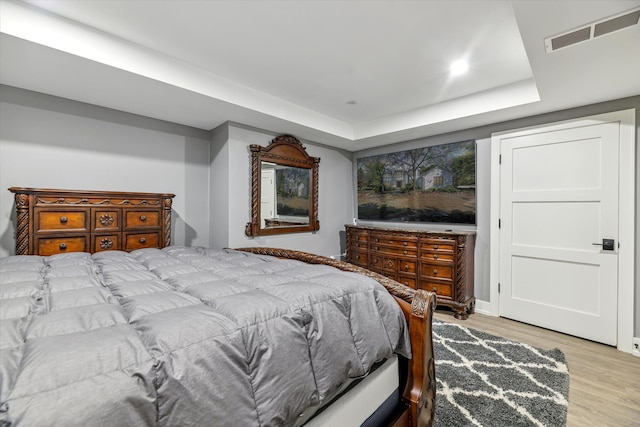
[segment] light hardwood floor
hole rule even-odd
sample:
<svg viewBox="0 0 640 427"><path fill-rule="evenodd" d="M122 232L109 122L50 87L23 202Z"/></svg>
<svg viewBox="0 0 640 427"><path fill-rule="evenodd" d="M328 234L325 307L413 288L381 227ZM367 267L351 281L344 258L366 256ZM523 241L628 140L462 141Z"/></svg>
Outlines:
<svg viewBox="0 0 640 427"><path fill-rule="evenodd" d="M567 427L640 427L640 357L620 351L612 347L507 319L489 316L477 313L470 315L466 321L453 318L451 311L437 310L434 317L440 320L458 323L468 327L545 349L559 348L565 354L570 375L569 403L567 421Z"/></svg>

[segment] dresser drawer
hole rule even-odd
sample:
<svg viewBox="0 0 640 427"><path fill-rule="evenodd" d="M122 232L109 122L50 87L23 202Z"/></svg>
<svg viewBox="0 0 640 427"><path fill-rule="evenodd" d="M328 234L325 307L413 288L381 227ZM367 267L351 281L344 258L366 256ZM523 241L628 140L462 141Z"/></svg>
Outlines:
<svg viewBox="0 0 640 427"><path fill-rule="evenodd" d="M417 256L417 250L415 247L395 246L388 245L384 244L380 244L372 242L370 246L372 252L376 252L401 256L405 257L416 258Z"/></svg>
<svg viewBox="0 0 640 427"><path fill-rule="evenodd" d="M398 260L394 258L384 257L382 259L382 269L390 272L397 272L398 268Z"/></svg>
<svg viewBox="0 0 640 427"><path fill-rule="evenodd" d="M438 297L452 297L453 294L452 289L452 284L448 283L444 283L432 281L423 281L421 284L421 288L428 291L436 292Z"/></svg>
<svg viewBox="0 0 640 427"><path fill-rule="evenodd" d="M93 251L91 252L100 252L110 250L121 250L120 239L120 233L115 233L117 234L97 235L93 236L93 241L92 245Z"/></svg>
<svg viewBox="0 0 640 427"><path fill-rule="evenodd" d="M452 280L453 276L453 264L447 264L421 263L421 268L420 272L422 277L432 278L445 279Z"/></svg>
<svg viewBox="0 0 640 427"><path fill-rule="evenodd" d="M421 245L421 251L433 251L453 253L456 247L456 243L454 240L442 239L424 239Z"/></svg>
<svg viewBox="0 0 640 427"><path fill-rule="evenodd" d="M416 289L416 280L415 275L413 276L403 276L402 274L398 274L396 280L400 283L410 287L414 289Z"/></svg>
<svg viewBox="0 0 640 427"><path fill-rule="evenodd" d="M160 215L159 211L155 210L151 210L147 211L143 210L128 210L125 214L125 222L124 229L139 228L156 228L160 226Z"/></svg>
<svg viewBox="0 0 640 427"><path fill-rule="evenodd" d="M371 254L370 257L370 261L369 265L370 269L374 270L379 271L383 269L383 264L384 260L382 256Z"/></svg>
<svg viewBox="0 0 640 427"><path fill-rule="evenodd" d="M61 237L35 237L35 246L37 249L37 253L42 256L46 256L63 253L74 252L85 252L89 250L89 241L88 236L82 235L83 236Z"/></svg>
<svg viewBox="0 0 640 427"><path fill-rule="evenodd" d="M350 244L350 247L354 250L363 251L367 251L369 246L367 242L366 241L356 240L352 240Z"/></svg>
<svg viewBox="0 0 640 427"><path fill-rule="evenodd" d="M416 270L416 264L418 264L414 261L409 261L401 259L399 259L398 266L398 272L401 273L413 273L415 276Z"/></svg>
<svg viewBox="0 0 640 427"><path fill-rule="evenodd" d="M55 210L46 208L44 209L34 209L35 219L35 232L59 231L63 230L68 231L89 231L89 216L87 210Z"/></svg>
<svg viewBox="0 0 640 427"><path fill-rule="evenodd" d="M454 258L454 253L447 251L441 251L435 250L437 251L422 251L420 259L425 260L434 261L446 261L453 262Z"/></svg>
<svg viewBox="0 0 640 427"><path fill-rule="evenodd" d="M366 252L362 252L352 251L350 257L349 262L356 264L363 267L368 267L368 256Z"/></svg>
<svg viewBox="0 0 640 427"><path fill-rule="evenodd" d="M416 249L418 240L417 238L408 236L399 236L383 234L373 233L371 235L371 243L374 244L388 245L412 248Z"/></svg>
<svg viewBox="0 0 640 427"><path fill-rule="evenodd" d="M107 231L116 231L120 229L120 210L101 210L92 210L93 222L93 230L98 232Z"/></svg>
<svg viewBox="0 0 640 427"><path fill-rule="evenodd" d="M148 248L159 248L159 233L158 232L154 233L125 233L125 251L132 251L137 249Z"/></svg>
<svg viewBox="0 0 640 427"><path fill-rule="evenodd" d="M369 239L369 234L366 232L351 232L350 235L352 242L359 242L360 244L364 244L368 243Z"/></svg>

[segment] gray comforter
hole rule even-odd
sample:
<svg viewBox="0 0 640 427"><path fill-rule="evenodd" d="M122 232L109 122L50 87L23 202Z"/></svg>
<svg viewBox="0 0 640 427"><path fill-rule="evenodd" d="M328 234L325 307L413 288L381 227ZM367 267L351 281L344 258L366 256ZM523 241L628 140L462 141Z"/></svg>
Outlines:
<svg viewBox="0 0 640 427"><path fill-rule="evenodd" d="M410 351L405 319L390 294L372 279L327 267L235 251L200 248L171 247L162 250L146 249L129 253L112 251L95 254L75 253L51 256L14 256L0 259L0 425L49 426L131 426L154 425L179 426L269 426L290 425L310 405L316 404L336 390L346 379L366 375L374 363L395 353L407 356Z"/></svg>

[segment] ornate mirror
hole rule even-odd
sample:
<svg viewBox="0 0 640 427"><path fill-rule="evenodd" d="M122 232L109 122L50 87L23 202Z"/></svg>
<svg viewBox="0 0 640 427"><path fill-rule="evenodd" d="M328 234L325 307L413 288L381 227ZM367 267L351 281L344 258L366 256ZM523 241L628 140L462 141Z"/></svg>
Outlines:
<svg viewBox="0 0 640 427"><path fill-rule="evenodd" d="M281 135L272 140L266 148L259 145L251 145L252 175L252 189L251 222L247 223L245 233L249 236L256 236L315 231L319 230L318 211L318 167L320 158L309 156L300 141L291 135Z"/></svg>

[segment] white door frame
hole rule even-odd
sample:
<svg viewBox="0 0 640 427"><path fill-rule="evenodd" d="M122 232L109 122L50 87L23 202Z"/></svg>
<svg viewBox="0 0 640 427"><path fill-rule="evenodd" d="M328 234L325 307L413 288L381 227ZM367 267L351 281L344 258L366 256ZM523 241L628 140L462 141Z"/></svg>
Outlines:
<svg viewBox="0 0 640 427"><path fill-rule="evenodd" d="M634 311L635 213L635 109L630 109L559 122L492 134L491 143L491 177L490 238L490 293L489 314L499 317L499 297L498 288L500 265L499 215L500 211L500 147L502 136L518 136L532 133L538 130L550 131L609 122L620 122L619 187L619 255L617 345L619 350L631 353L633 348L634 326Z"/></svg>

